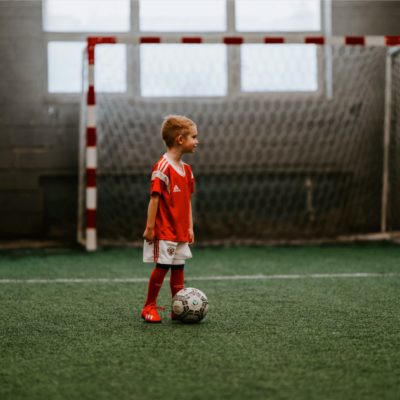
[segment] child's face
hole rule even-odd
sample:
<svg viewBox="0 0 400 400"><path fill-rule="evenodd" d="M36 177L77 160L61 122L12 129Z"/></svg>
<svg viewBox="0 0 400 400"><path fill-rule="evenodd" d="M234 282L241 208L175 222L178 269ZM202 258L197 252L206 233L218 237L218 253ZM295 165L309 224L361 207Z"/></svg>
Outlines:
<svg viewBox="0 0 400 400"><path fill-rule="evenodd" d="M199 142L198 143L197 134L197 129L193 128L190 133L185 136L181 136L181 143L182 152L185 153L194 153L197 146Z"/></svg>

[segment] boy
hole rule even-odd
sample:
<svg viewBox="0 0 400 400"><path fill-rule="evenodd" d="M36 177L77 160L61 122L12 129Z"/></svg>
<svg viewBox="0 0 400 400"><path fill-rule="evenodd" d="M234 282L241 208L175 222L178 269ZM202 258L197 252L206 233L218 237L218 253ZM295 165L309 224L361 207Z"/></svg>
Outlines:
<svg viewBox="0 0 400 400"><path fill-rule="evenodd" d="M194 242L192 211L190 197L194 190L194 177L190 166L182 161L182 155L186 153L193 153L198 145L197 134L197 127L193 121L183 116L175 115L170 115L165 118L161 128L161 133L167 147L167 151L153 167L151 178L150 199L148 207L147 221L144 235L143 261L156 263L149 280L147 297L141 316L146 321L152 323L162 322L157 310L156 299L168 270L171 269L170 284L172 297L180 290L184 288L184 268L185 260L192 257L189 245ZM174 313L170 316L174 320Z"/></svg>

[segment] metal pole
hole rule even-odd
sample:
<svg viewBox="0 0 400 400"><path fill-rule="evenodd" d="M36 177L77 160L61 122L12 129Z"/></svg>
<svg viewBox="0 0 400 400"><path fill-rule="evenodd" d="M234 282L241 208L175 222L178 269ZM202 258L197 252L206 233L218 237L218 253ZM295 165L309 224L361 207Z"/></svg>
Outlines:
<svg viewBox="0 0 400 400"><path fill-rule="evenodd" d="M390 187L389 180L390 174L389 167L390 145L392 110L392 64L393 56L400 51L400 47L388 49L386 57L386 72L385 95L385 109L384 126L383 149L383 165L382 188L381 220L381 233L387 232L387 225L388 207Z"/></svg>
<svg viewBox="0 0 400 400"><path fill-rule="evenodd" d="M322 17L324 35L328 40L324 47L324 51L325 55L324 59L325 61L325 83L326 97L329 101L333 99L333 62L332 47L330 43L332 35L332 0L323 0L322 5L323 19Z"/></svg>
<svg viewBox="0 0 400 400"><path fill-rule="evenodd" d="M86 80L86 74L87 50L85 46L83 53L81 75L82 73L80 114L79 145L79 159L78 180L79 184L78 193L78 212L77 235L77 242L85 246L85 238L83 234L84 212L85 206L84 202L85 198L85 178L86 174L85 165L85 145L86 147L85 138L86 128L85 123L86 97L85 99L86 92L86 88L85 84Z"/></svg>

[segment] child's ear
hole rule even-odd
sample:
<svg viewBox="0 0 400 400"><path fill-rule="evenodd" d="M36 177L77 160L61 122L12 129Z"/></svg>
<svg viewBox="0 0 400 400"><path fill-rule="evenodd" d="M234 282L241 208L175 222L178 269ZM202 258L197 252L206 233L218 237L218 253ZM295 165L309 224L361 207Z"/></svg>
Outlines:
<svg viewBox="0 0 400 400"><path fill-rule="evenodd" d="M178 144L182 144L184 140L183 135L182 136L181 134L177 136L177 142Z"/></svg>

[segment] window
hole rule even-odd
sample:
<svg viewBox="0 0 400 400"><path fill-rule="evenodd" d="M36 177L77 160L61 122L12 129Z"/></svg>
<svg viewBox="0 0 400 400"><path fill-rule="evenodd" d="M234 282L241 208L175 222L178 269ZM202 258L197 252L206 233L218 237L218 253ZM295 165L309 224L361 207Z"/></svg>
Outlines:
<svg viewBox="0 0 400 400"><path fill-rule="evenodd" d="M45 31L52 32L126 32L130 30L130 0L44 0L43 21Z"/></svg>
<svg viewBox="0 0 400 400"><path fill-rule="evenodd" d="M88 32L125 32L130 31L130 0L44 0L43 7L43 29L48 32L49 41L47 46L48 68L48 92L53 94L57 93L80 94L82 82L82 58ZM115 93L127 92L127 65L126 46L122 45L114 46L98 46L96 50L96 85L99 91ZM112 64L104 68L102 61L108 54L112 55L109 58ZM51 38L59 40L57 36L61 31L65 37L66 41L55 41ZM108 79L107 74L113 76ZM74 33L74 38L70 35Z"/></svg>
<svg viewBox="0 0 400 400"><path fill-rule="evenodd" d="M246 92L314 92L318 90L318 56L317 47L313 45L286 45L242 45L241 50L241 91ZM235 18L237 31L260 32L282 34L296 32L308 32L313 33L321 31L321 0L236 0Z"/></svg>
<svg viewBox="0 0 400 400"><path fill-rule="evenodd" d="M242 48L242 65L241 69L242 73L242 91L247 92L283 92L294 91L298 92L315 91L318 89L317 51L316 46L312 45L269 45L255 44L253 45L247 45Z"/></svg>
<svg viewBox="0 0 400 400"><path fill-rule="evenodd" d="M83 51L85 44L84 42L50 42L48 45L48 91L51 93L63 92L61 93L77 93L81 90L82 78L80 63L82 60Z"/></svg>
<svg viewBox="0 0 400 400"><path fill-rule="evenodd" d="M140 28L142 31L169 32L222 31L226 30L226 0L140 0Z"/></svg>
<svg viewBox="0 0 400 400"><path fill-rule="evenodd" d="M83 52L86 42L66 42L48 42L48 89L49 93L80 93L82 84L82 62ZM95 84L98 91L112 93L125 92L127 87L126 76L126 46L122 45L104 45L96 47L96 55L97 61L96 65Z"/></svg>
<svg viewBox="0 0 400 400"><path fill-rule="evenodd" d="M236 30L241 31L279 32L313 32L321 30L321 0L236 0L236 10L235 14L236 20Z"/></svg>
<svg viewBox="0 0 400 400"><path fill-rule="evenodd" d="M223 96L227 95L227 56L226 45L182 45L166 44L164 45L147 45L141 46L140 57L141 83L141 94L145 97L154 97Z"/></svg>
<svg viewBox="0 0 400 400"><path fill-rule="evenodd" d="M227 48L223 45L170 45L148 45L140 47L141 95L145 97L172 97L227 96ZM140 27L141 31L166 32L203 32L226 31L226 1L232 0L140 0Z"/></svg>
<svg viewBox="0 0 400 400"><path fill-rule="evenodd" d="M244 35L248 32L258 32L260 36L275 35L280 36L294 32L317 34L322 32L322 0L43 0L43 29L47 32L48 76L48 92L52 94L78 94L81 90L82 80L81 63L87 35L112 35L126 32L125 37L153 35L162 36L173 33L203 37L212 32L217 32L221 35ZM129 87L134 93L148 98L163 97L221 97L240 90L245 93L292 92L317 92L319 81L318 45L262 45L244 44L233 49L221 44L172 44L142 45L129 53L129 57L139 62L130 62L128 69L128 46L119 45L96 45L96 90L111 93L127 93L129 78L135 81ZM130 5L135 3L134 12L131 16ZM240 65L240 76L236 73Z"/></svg>

